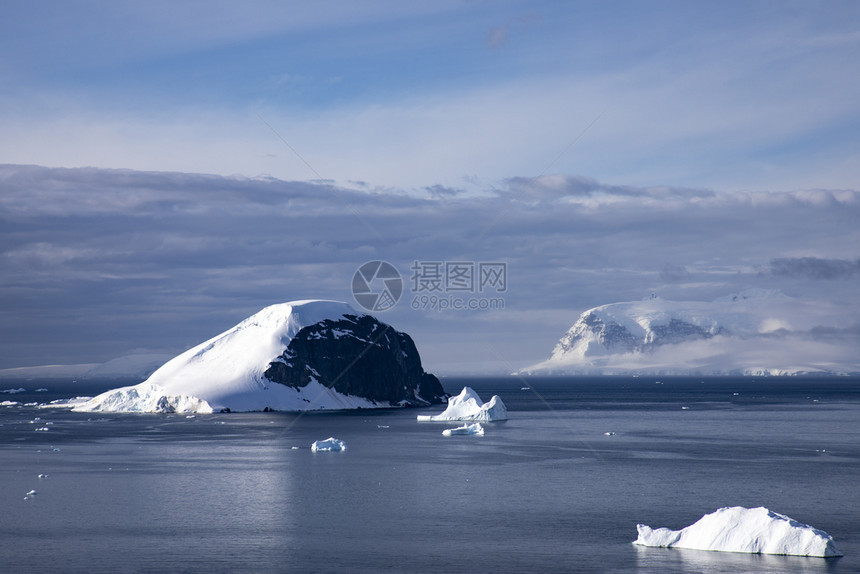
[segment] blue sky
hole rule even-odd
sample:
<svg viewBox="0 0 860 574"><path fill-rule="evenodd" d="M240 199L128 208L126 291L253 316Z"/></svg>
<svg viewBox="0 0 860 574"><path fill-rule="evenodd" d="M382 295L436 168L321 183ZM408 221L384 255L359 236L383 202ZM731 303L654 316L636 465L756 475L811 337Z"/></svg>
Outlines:
<svg viewBox="0 0 860 574"><path fill-rule="evenodd" d="M7 162L273 176L283 179L316 178L259 119L263 118L325 178L413 192L436 183L477 193L507 178L550 172L582 174L619 184L698 186L728 191L851 187L858 177L860 103L860 8L854 2L652 2L441 2L416 6L392 2L220 3L5 2L0 27L2 136L0 151ZM585 130L575 145L550 165Z"/></svg>
<svg viewBox="0 0 860 574"><path fill-rule="evenodd" d="M504 370L539 361L582 311L594 305L639 298L653 290L669 298L706 300L749 287L781 288L790 295L822 302L822 324L844 328L860 323L856 264L860 250L860 5L855 2L488 2L148 3L11 1L0 10L0 233L1 368L53 362L95 362L138 349L177 352L225 329L267 304L310 296L348 300L351 273L366 260L388 259L406 275L413 260L506 261L511 283L503 313L420 313L401 307L385 316L415 337L432 370Z"/></svg>

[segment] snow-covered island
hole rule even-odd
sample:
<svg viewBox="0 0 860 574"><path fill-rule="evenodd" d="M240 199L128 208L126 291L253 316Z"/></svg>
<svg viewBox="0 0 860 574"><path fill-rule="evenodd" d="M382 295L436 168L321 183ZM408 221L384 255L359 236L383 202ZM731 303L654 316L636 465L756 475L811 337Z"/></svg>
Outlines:
<svg viewBox="0 0 860 574"><path fill-rule="evenodd" d="M447 409L438 415L418 415L417 420L421 422L452 421L470 421L487 422L507 420L507 410L499 395L494 395L487 403L483 403L479 396L472 388L467 386L463 388L459 395L449 398Z"/></svg>
<svg viewBox="0 0 860 574"><path fill-rule="evenodd" d="M853 319L823 303L792 298L777 290L750 289L710 301L672 301L653 296L637 301L614 303L593 308L584 312L557 344L548 360L520 370L518 374L620 374L781 376L818 373L834 375L860 373L856 342L841 343L832 337L822 337L818 333L851 331Z"/></svg>
<svg viewBox="0 0 860 574"><path fill-rule="evenodd" d="M712 551L821 557L836 557L842 555L835 547L831 536L825 532L764 508L725 507L703 517L697 522L678 531L662 528L653 529L643 524L637 524L638 537L634 544L655 547L682 548Z"/></svg>
<svg viewBox="0 0 860 574"><path fill-rule="evenodd" d="M273 410L292 411L440 405L446 396L437 378L423 370L418 352L411 338L367 314L358 313L344 302L307 300L269 306L230 329L171 359L140 384L112 390L74 406L75 411L210 413L214 411L248 411Z"/></svg>

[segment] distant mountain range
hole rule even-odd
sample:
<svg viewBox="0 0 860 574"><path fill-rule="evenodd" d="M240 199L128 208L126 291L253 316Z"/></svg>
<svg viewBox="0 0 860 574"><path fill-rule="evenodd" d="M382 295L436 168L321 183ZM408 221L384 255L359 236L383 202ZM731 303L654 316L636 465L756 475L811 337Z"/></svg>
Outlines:
<svg viewBox="0 0 860 574"><path fill-rule="evenodd" d="M522 370L519 374L629 374L633 373L727 375L779 375L860 373L860 353L857 349L857 335L852 328L835 326L819 304L788 297L779 291L754 289L707 302L689 302L669 301L653 296L640 301L609 304L586 310L558 343L547 360Z"/></svg>

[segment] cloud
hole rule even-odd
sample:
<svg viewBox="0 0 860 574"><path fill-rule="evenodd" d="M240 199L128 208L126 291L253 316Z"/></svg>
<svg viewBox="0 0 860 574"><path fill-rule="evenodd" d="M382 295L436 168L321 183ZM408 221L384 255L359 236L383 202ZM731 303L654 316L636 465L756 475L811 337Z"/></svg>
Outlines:
<svg viewBox="0 0 860 574"><path fill-rule="evenodd" d="M860 258L855 260L829 259L814 257L802 257L798 258L778 258L771 260L770 265L771 273L778 276L797 277L819 280L848 279L860 274Z"/></svg>
<svg viewBox="0 0 860 574"><path fill-rule="evenodd" d="M487 44L490 48L497 49L502 47L507 42L509 26L499 26L491 29L487 39Z"/></svg>
<svg viewBox="0 0 860 574"><path fill-rule="evenodd" d="M671 283L676 283L689 280L690 274L686 267L667 263L660 267L660 280Z"/></svg>
<svg viewBox="0 0 860 574"><path fill-rule="evenodd" d="M20 57L4 62L0 114L0 155L8 162L248 175L269 174L286 181L314 177L256 117L264 116L323 176L341 182L360 179L383 187L418 190L437 184L456 188L467 174L493 186L509 178L534 176L543 172L586 173L598 179L641 187L748 190L852 186L860 175L854 129L859 114L860 82L852 72L858 57L853 31L842 29L856 11L843 5L826 14L779 13L734 4L716 14L713 8L677 7L671 14L630 3L622 10L537 4L535 19L519 18L513 6L487 12L470 3L449 2L417 7L386 2L356 6L338 2L338 10L288 7L266 2L249 7L139 6L95 3L89 11L59 7L49 13L20 5L0 23L0 41ZM495 26L497 44L508 33L503 51L476 50L472 40ZM302 80L302 90L286 92L274 78ZM840 41L815 44L814 38L834 38ZM454 41L439 43L441 32Z"/></svg>
<svg viewBox="0 0 860 574"><path fill-rule="evenodd" d="M619 186L580 176L546 176L533 181L520 176L479 197L439 183L416 196L365 185L347 187L327 183L189 173L0 165L0 339L4 346L0 368L31 364L97 362L141 346L166 352L179 351L221 331L270 303L305 298L352 300L349 282L364 261L387 260L398 268L409 286L413 261L506 262L509 275L504 310L492 312L439 312L412 310L412 292L382 318L415 336L430 369L444 370L453 365L497 363L500 355L517 368L542 359L583 310L607 303L640 299L653 291L667 299L706 300L752 287L785 289L790 295L828 303L819 325L843 328L860 321L858 294L848 281L804 282L793 276L759 272L783 253L841 253L860 216L860 192L843 190L726 194L688 188Z"/></svg>

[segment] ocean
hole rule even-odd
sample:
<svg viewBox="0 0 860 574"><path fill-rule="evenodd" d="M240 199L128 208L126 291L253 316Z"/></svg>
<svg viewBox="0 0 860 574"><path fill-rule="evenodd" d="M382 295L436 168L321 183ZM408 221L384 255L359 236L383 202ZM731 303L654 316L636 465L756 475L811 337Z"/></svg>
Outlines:
<svg viewBox="0 0 860 574"><path fill-rule="evenodd" d="M485 424L485 435L444 437L441 432L457 423L416 423L416 415L441 413L442 408L314 413L233 413L193 416L77 413L22 405L91 394L125 383L88 384L51 381L0 381L1 397L19 404L0 408L0 572L442 572L453 573L576 572L705 573L860 572L860 378L690 378L644 377L444 378L445 391L455 394L468 384L485 399L498 393L509 410L509 421ZM835 560L634 547L637 523L680 529L720 506L763 506L830 533L844 556ZM312 453L310 443L332 436L347 442L348 451Z"/></svg>

